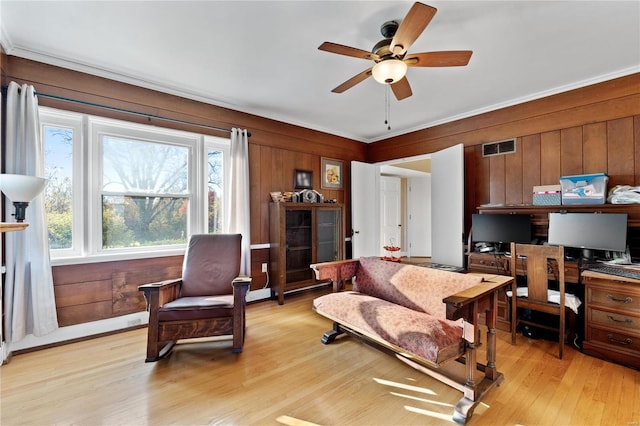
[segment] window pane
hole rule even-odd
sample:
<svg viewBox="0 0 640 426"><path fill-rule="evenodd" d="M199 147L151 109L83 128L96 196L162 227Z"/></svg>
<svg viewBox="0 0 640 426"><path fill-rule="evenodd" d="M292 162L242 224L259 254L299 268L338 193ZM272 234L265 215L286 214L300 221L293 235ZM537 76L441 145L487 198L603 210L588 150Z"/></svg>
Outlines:
<svg viewBox="0 0 640 426"><path fill-rule="evenodd" d="M187 238L188 198L167 197L121 196L111 195L102 197L102 245L103 249L161 245L184 244Z"/></svg>
<svg viewBox="0 0 640 426"><path fill-rule="evenodd" d="M208 166L208 188L208 233L221 233L222 229L223 205L222 201L223 193L223 152L216 150L208 150L207 154Z"/></svg>
<svg viewBox="0 0 640 426"><path fill-rule="evenodd" d="M188 161L189 151L187 147L140 141L108 136L102 136L103 160L103 190L113 192L140 192L156 194L186 194L188 190Z"/></svg>
<svg viewBox="0 0 640 426"><path fill-rule="evenodd" d="M48 223L48 233L50 249L67 249L72 248L72 224L73 220L72 201L73 159L73 129L48 126L44 126L45 164L45 177L49 180L45 188L45 205Z"/></svg>

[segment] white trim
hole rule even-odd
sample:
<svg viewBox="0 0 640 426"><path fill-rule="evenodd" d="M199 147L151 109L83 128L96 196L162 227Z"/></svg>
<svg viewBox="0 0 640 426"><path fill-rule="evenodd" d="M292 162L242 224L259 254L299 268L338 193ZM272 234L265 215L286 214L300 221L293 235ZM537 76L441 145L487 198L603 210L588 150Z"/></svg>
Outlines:
<svg viewBox="0 0 640 426"><path fill-rule="evenodd" d="M271 291L270 287L265 289L250 290L247 294L246 299L247 302L251 302L261 300L269 299L271 296Z"/></svg>
<svg viewBox="0 0 640 426"><path fill-rule="evenodd" d="M268 249L272 246L271 245L270 243L266 243L262 244L254 244L249 247L253 250L258 249Z"/></svg>
<svg viewBox="0 0 640 426"><path fill-rule="evenodd" d="M4 364L7 360L10 354L8 350L8 344L5 343L3 339L1 342L0 340L0 353L2 362L0 363Z"/></svg>
<svg viewBox="0 0 640 426"><path fill-rule="evenodd" d="M82 240L85 216L84 187L85 182L84 165L84 133L85 121L82 114L45 107L39 107L40 125L41 134L46 145L45 131L45 127L56 128L65 128L71 130L72 134L72 190L73 194L72 199L72 244L70 248L66 249L56 249L52 251L58 256L65 257L73 257L82 256L84 252L84 245Z"/></svg>
<svg viewBox="0 0 640 426"><path fill-rule="evenodd" d="M10 351L13 352L20 350L58 343L67 341L120 330L144 324L148 324L148 312L140 312L108 319L91 322L59 328L59 329L51 333L41 337L37 337L30 335L19 341L10 344Z"/></svg>
<svg viewBox="0 0 640 426"><path fill-rule="evenodd" d="M222 215L222 232L228 232L224 225L229 222L225 218L227 209L224 207L230 203L230 199L227 182L230 177L230 160L231 154L230 149L231 143L230 139L205 135L203 141L203 147L200 164L202 168L200 176L203 176L201 188L199 192L201 200L204 200L201 207L202 211L201 217L202 221L200 229L204 232L208 232L208 185L206 179L208 175L208 151L222 151L223 180L221 189L223 206L221 213Z"/></svg>

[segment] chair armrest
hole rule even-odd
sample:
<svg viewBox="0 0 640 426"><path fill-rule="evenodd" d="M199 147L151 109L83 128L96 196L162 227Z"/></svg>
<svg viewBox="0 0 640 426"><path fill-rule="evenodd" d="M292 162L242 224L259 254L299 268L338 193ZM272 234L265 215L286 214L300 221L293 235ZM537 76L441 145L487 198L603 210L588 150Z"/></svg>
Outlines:
<svg viewBox="0 0 640 426"><path fill-rule="evenodd" d="M310 265L310 268L314 271L316 280L321 281L328 280L333 282L333 291L338 292L342 290L344 281L353 278L357 273L359 266L359 259L347 259L349 260L344 260L320 263Z"/></svg>
<svg viewBox="0 0 640 426"><path fill-rule="evenodd" d="M163 288L176 285L181 283L183 281L180 279L174 279L172 280L167 280L158 282L150 283L145 284L138 286L138 290L142 291L146 291L148 289L151 291L158 291Z"/></svg>
<svg viewBox="0 0 640 426"><path fill-rule="evenodd" d="M475 286L444 298L443 301L447 306L446 311L447 319L454 320L462 318L471 323L475 323L476 318L471 318L473 310L469 308L476 303L479 309L488 309L489 305L489 298L500 289L511 284L514 278L507 276L492 275L488 278L483 278L482 282Z"/></svg>
<svg viewBox="0 0 640 426"><path fill-rule="evenodd" d="M246 301L246 294L252 281L252 278L247 276L238 276L232 281L234 300L234 306L239 303L243 305Z"/></svg>
<svg viewBox="0 0 640 426"><path fill-rule="evenodd" d="M232 285L235 287L244 285L248 285L252 282L252 278L248 276L238 276L232 281Z"/></svg>
<svg viewBox="0 0 640 426"><path fill-rule="evenodd" d="M310 267L315 273L316 280L327 280L325 279L333 280L344 268L346 266L359 263L359 259L346 259L348 260L343 260L319 263L315 264L311 264ZM347 279L351 278L351 276L339 276L338 279Z"/></svg>
<svg viewBox="0 0 640 426"><path fill-rule="evenodd" d="M237 291L244 291L244 292L248 291L250 285L252 281L252 278L248 276L237 276L232 282L233 290L234 288L234 293Z"/></svg>
<svg viewBox="0 0 640 426"><path fill-rule="evenodd" d="M176 279L172 280L168 280L159 282L145 284L138 286L138 291L143 291L147 304L147 310L151 312L151 311L159 309L164 304L174 300L178 297L180 289L182 283L182 279Z"/></svg>

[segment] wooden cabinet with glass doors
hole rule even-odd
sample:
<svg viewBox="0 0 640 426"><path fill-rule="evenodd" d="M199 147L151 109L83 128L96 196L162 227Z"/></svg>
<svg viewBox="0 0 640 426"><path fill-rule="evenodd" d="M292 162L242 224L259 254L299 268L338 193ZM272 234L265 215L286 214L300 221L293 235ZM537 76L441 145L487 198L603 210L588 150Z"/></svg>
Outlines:
<svg viewBox="0 0 640 426"><path fill-rule="evenodd" d="M310 268L310 264L344 259L344 221L343 208L342 204L316 203L289 203L275 202L270 204L270 276L272 297L277 296L279 304L284 304L284 295L289 292L317 285L322 283L316 281L313 272Z"/></svg>

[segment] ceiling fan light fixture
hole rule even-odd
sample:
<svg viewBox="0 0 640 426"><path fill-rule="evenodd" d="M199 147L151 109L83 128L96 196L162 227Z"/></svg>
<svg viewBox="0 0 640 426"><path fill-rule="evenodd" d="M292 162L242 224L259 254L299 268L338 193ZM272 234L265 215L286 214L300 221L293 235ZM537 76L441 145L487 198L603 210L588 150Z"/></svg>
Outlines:
<svg viewBox="0 0 640 426"><path fill-rule="evenodd" d="M398 59L389 59L378 62L372 69L372 74L375 80L383 84L392 84L402 79L406 75L407 69L407 65L402 61Z"/></svg>

